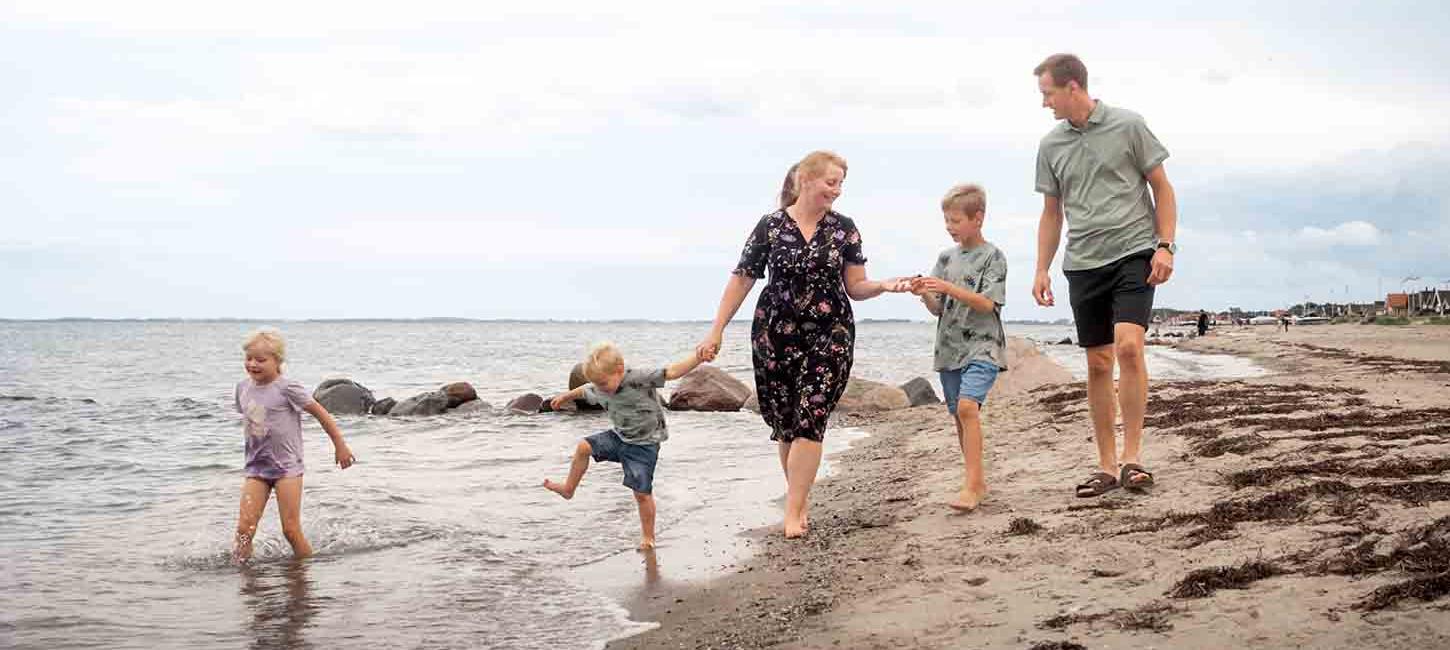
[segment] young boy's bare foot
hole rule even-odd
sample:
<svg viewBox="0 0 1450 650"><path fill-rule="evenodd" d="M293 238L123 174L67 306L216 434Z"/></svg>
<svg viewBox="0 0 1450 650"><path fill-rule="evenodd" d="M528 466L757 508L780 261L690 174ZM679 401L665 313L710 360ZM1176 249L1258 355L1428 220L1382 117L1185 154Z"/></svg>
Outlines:
<svg viewBox="0 0 1450 650"><path fill-rule="evenodd" d="M655 549L655 540L652 538L643 538L636 549L641 552L647 552Z"/></svg>
<svg viewBox="0 0 1450 650"><path fill-rule="evenodd" d="M566 485L553 482L552 480L545 479L543 483L543 487L559 495L567 500L572 498L574 491L573 489L569 489Z"/></svg>

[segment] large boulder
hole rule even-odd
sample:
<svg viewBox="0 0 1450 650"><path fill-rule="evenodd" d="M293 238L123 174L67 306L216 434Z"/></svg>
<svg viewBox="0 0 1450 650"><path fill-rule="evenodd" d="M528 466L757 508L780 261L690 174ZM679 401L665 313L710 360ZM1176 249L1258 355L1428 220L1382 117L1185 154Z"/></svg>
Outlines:
<svg viewBox="0 0 1450 650"><path fill-rule="evenodd" d="M455 408L461 404L478 399L476 391L468 382L455 382L443 386L440 390L448 397L448 408Z"/></svg>
<svg viewBox="0 0 1450 650"><path fill-rule="evenodd" d="M546 403L543 397L534 393L527 393L512 400L507 404L506 408L510 413L521 414L534 414L542 411Z"/></svg>
<svg viewBox="0 0 1450 650"><path fill-rule="evenodd" d="M377 401L371 408L371 413L374 415L388 415L397 403L396 399L389 397Z"/></svg>
<svg viewBox="0 0 1450 650"><path fill-rule="evenodd" d="M448 409L449 399L440 389L419 394L408 398L396 404L388 414L396 416L410 416L437 415Z"/></svg>
<svg viewBox="0 0 1450 650"><path fill-rule="evenodd" d="M349 379L329 379L318 385L313 394L313 398L329 412L333 414L364 415L368 413L376 401L371 390Z"/></svg>
<svg viewBox="0 0 1450 650"><path fill-rule="evenodd" d="M581 386L590 383L584 375L583 370L584 364L581 362L575 364L571 370L568 381L569 391ZM592 404L583 399L573 401L573 408L567 408L562 410L594 411L603 410L602 406Z"/></svg>
<svg viewBox="0 0 1450 650"><path fill-rule="evenodd" d="M931 383L923 377L917 377L901 385L900 388L907 394L910 405L914 407L924 405L941 403Z"/></svg>
<svg viewBox="0 0 1450 650"><path fill-rule="evenodd" d="M706 365L701 365L683 377L672 393L668 403L668 409L678 411L738 411L751 394L750 387L717 367Z"/></svg>
<svg viewBox="0 0 1450 650"><path fill-rule="evenodd" d="M756 413L760 413L760 408L758 396L754 391L746 400L742 406L742 409Z"/></svg>
<svg viewBox="0 0 1450 650"><path fill-rule="evenodd" d="M848 381L847 388L836 406L836 412L841 413L887 411L911 407L911 401L906 392L900 388L874 381L856 378L852 378Z"/></svg>

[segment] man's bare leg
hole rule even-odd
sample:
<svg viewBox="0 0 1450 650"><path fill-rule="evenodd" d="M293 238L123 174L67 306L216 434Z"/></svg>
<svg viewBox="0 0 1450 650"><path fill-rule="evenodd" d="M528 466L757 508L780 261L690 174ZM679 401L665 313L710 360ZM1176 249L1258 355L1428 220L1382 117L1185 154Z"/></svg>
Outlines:
<svg viewBox="0 0 1450 650"><path fill-rule="evenodd" d="M1121 409L1124 431L1124 444L1119 461L1123 464L1141 464L1141 448L1148 390L1148 375L1145 358L1144 339L1145 330L1141 326L1131 323L1116 323L1115 328L1115 353L1120 375L1118 391L1118 398Z"/></svg>
<svg viewBox="0 0 1450 650"><path fill-rule="evenodd" d="M1115 430L1116 408L1113 373L1114 367L1114 345L1106 344L1086 349L1088 369L1088 395L1089 407L1099 459L1100 471L1116 477L1118 473Z"/></svg>

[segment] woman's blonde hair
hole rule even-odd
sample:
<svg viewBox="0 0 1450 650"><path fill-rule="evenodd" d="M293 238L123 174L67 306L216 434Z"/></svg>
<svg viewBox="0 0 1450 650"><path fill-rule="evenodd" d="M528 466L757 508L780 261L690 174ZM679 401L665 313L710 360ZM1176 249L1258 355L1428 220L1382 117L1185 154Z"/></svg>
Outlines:
<svg viewBox="0 0 1450 650"><path fill-rule="evenodd" d="M804 182L823 176L832 165L840 167L844 174L847 170L847 164L845 159L832 151L818 150L808 154L795 165L794 191L798 194Z"/></svg>
<svg viewBox="0 0 1450 650"><path fill-rule="evenodd" d="M263 346L275 357L279 364L284 363L286 358L286 347L284 338L279 331L272 329L264 329L255 331L249 334L244 341L242 348L245 352L256 346Z"/></svg>
<svg viewBox="0 0 1450 650"><path fill-rule="evenodd" d="M963 184L952 187L941 200L941 209L946 212L958 211L970 217L985 211L986 203L985 191L979 184Z"/></svg>
<svg viewBox="0 0 1450 650"><path fill-rule="evenodd" d="M603 379L610 373L615 371L623 366L622 355L613 342L601 342L592 347L584 363L583 374L591 383L597 383Z"/></svg>

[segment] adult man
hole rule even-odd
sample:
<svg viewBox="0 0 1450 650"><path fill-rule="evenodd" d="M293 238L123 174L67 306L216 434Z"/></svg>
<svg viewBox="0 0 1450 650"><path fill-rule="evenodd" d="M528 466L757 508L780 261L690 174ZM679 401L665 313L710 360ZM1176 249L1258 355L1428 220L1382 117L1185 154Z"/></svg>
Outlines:
<svg viewBox="0 0 1450 650"><path fill-rule="evenodd" d="M1143 467L1140 457L1148 378L1144 357L1144 337L1151 313L1154 287L1170 279L1175 252L1176 200L1162 163L1169 155L1137 113L1109 106L1088 96L1087 70L1078 56L1056 53L1034 68L1043 102L1061 122L1041 140L1037 157L1036 188L1045 198L1038 231L1038 252L1033 294L1038 305L1053 306L1049 268L1058 248L1065 213L1069 231L1063 264L1080 345L1085 349L1088 367L1088 397L1100 467L1076 489L1077 497L1094 497L1122 486L1139 490L1153 485L1154 476ZM1115 442L1114 362L1120 367L1117 403L1121 408L1125 440L1120 456Z"/></svg>

